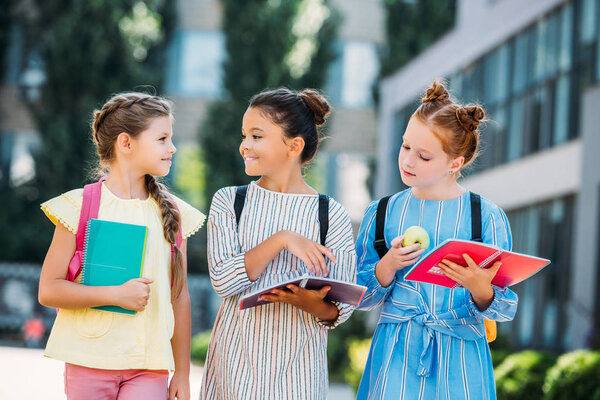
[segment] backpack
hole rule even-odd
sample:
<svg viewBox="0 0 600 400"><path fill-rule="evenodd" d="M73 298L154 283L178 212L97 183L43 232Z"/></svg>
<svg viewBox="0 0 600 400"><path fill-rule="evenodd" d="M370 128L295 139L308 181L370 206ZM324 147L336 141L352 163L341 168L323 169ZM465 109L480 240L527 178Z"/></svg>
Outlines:
<svg viewBox="0 0 600 400"><path fill-rule="evenodd" d="M320 227L320 241L321 245L325 246L326 238L329 227L329 197L323 194L319 194L318 216ZM236 224L240 225L239 222L243 208L244 208L248 185L244 185L236 187L236 193L234 201L234 208L236 219Z"/></svg>
<svg viewBox="0 0 600 400"><path fill-rule="evenodd" d="M390 250L387 247L384 236L384 231L387 205L391 196L386 196L379 200L376 212L376 221L374 247L378 254L380 259ZM478 242L482 242L481 234L482 230L481 203L481 198L477 193L470 192L471 212L471 216L472 240ZM484 324L486 332L487 341L492 342L497 337L497 330L496 321L488 320L484 320Z"/></svg>
<svg viewBox="0 0 600 400"><path fill-rule="evenodd" d="M98 182L84 186L82 204L76 236L76 250L69 264L67 273L66 280L74 282L81 271L83 260L85 239L88 221L90 219L96 219L98 216L101 194L102 183L107 177L102 177ZM176 238L176 244L179 248L183 242L181 225ZM174 247L171 243L171 260L174 256ZM173 200L176 209L179 211L175 201Z"/></svg>

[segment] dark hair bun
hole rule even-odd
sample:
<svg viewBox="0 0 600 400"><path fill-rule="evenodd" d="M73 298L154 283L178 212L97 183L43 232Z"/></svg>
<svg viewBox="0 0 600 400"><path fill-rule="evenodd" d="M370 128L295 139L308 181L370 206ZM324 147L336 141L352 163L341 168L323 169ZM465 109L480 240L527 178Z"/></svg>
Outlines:
<svg viewBox="0 0 600 400"><path fill-rule="evenodd" d="M298 94L312 112L314 116L315 122L317 126L321 126L325 123L327 115L329 114L331 109L327 101L324 96L317 91L312 89L306 89Z"/></svg>
<svg viewBox="0 0 600 400"><path fill-rule="evenodd" d="M438 101L449 101L450 97L449 93L443 84L436 80L435 80L430 88L427 89L426 94L424 98L422 98L422 103L426 103Z"/></svg>
<svg viewBox="0 0 600 400"><path fill-rule="evenodd" d="M456 110L456 116L460 125L467 131L470 132L477 130L478 126L485 116L485 112L481 107L477 106L466 106L464 107L458 107Z"/></svg>

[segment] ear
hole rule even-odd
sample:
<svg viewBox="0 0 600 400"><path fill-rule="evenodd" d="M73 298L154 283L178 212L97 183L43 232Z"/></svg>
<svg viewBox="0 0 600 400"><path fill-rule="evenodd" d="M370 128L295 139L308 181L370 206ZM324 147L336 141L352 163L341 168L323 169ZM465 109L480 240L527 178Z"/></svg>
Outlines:
<svg viewBox="0 0 600 400"><path fill-rule="evenodd" d="M127 133L123 132L118 135L115 145L117 151L127 154L131 153L132 149L131 147L132 143L132 139L130 135Z"/></svg>
<svg viewBox="0 0 600 400"><path fill-rule="evenodd" d="M451 165L450 166L451 170L456 172L457 171L461 169L464 164L465 158L464 160L464 156L459 156L451 161Z"/></svg>
<svg viewBox="0 0 600 400"><path fill-rule="evenodd" d="M299 136L298 136L288 140L288 155L291 157L299 157L302 153L305 146L305 142L303 138Z"/></svg>

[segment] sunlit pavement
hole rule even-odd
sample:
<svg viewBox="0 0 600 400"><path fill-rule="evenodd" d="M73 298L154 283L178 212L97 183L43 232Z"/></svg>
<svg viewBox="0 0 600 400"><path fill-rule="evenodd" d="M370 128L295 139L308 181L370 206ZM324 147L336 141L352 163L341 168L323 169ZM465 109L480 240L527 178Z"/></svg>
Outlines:
<svg viewBox="0 0 600 400"><path fill-rule="evenodd" d="M65 400L63 381L64 363L43 357L41 349L34 349L0 346L0 400ZM198 399L203 368L192 364L190 377L191 391L191 399ZM353 399L353 393L348 387L341 385L332 385L328 398L332 400L340 400Z"/></svg>

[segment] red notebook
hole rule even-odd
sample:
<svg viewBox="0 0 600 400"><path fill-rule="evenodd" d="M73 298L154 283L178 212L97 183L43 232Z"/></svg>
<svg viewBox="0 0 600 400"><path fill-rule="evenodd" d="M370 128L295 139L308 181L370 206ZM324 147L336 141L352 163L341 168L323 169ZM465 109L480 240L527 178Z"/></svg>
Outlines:
<svg viewBox="0 0 600 400"><path fill-rule="evenodd" d="M491 284L502 287L510 286L529 278L550 263L550 260L533 256L522 254L501 249L492 245L467 240L453 239L448 239L425 255L422 259L409 269L405 277L406 280L430 283L452 288L460 286L457 282L445 276L437 265L444 259L466 266L462 254L468 254L480 267L485 268L490 266L497 261L502 261L501 265Z"/></svg>
<svg viewBox="0 0 600 400"><path fill-rule="evenodd" d="M317 290L325 286L331 287L324 300L335 301L350 304L355 306L359 304L366 291L367 287L348 282L329 278L304 275L296 278L281 282L275 284L250 293L241 298L239 309L241 310L258 306L270 303L270 302L259 298L260 295L269 293L273 289L286 289L286 285L291 284L308 289Z"/></svg>

